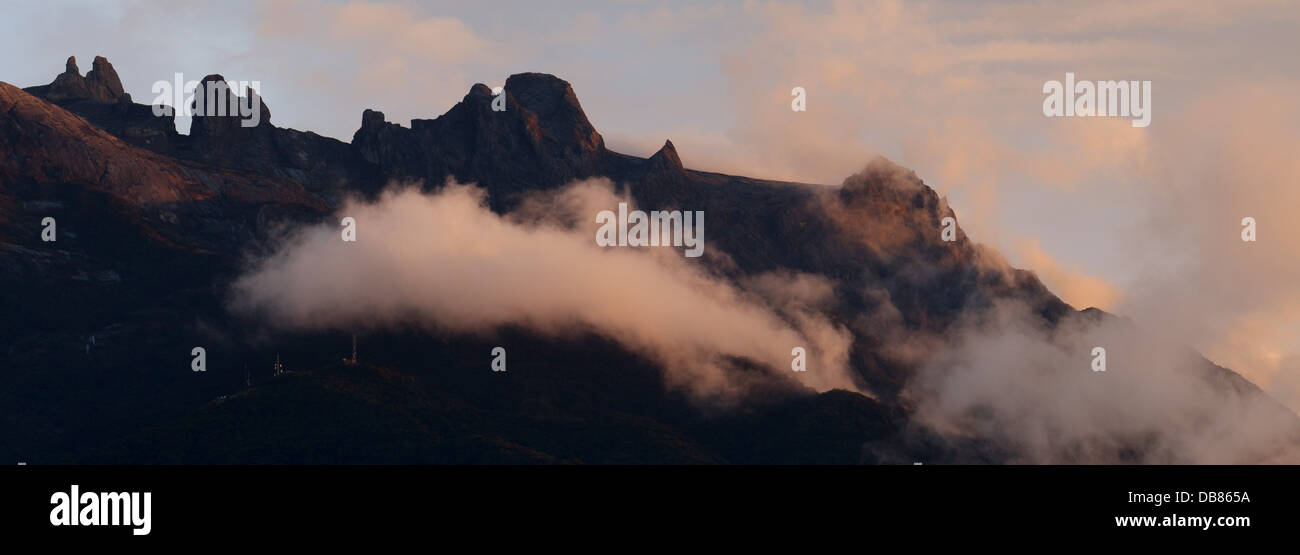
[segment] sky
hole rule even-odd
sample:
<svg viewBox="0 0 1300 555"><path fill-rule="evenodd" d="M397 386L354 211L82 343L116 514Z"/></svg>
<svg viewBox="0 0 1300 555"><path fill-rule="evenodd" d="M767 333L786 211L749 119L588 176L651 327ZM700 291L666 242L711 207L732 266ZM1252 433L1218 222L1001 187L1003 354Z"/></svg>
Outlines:
<svg viewBox="0 0 1300 555"><path fill-rule="evenodd" d="M1077 307L1098 306L1189 344L1216 362L1239 371L1294 408L1300 409L1300 222L1292 213L1300 204L1300 63L1300 4L1295 1L897 2L515 2L511 1L47 2L17 0L0 20L0 79L21 87L49 83L73 54L84 73L96 54L109 58L136 102L152 102L152 83L219 73L233 81L259 81L274 124L350 141L364 108L378 109L398 123L441 115L478 82L497 87L512 73L538 70L571 82L589 117L611 149L647 157L670 138L687 167L767 178L837 185L878 153L908 167L949 200L968 235L1001 251L1013 264L1034 270L1062 298ZM1128 118L1048 118L1042 112L1044 82L1064 79L1068 71L1081 80L1151 81L1151 125L1133 128ZM790 111L791 88L807 90L807 112ZM1241 241L1241 220L1249 216L1257 221L1257 241Z"/></svg>

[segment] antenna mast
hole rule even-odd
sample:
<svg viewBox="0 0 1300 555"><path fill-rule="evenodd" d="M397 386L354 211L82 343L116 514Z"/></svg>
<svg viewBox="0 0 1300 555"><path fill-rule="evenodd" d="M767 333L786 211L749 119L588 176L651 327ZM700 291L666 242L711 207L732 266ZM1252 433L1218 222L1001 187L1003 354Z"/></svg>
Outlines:
<svg viewBox="0 0 1300 555"><path fill-rule="evenodd" d="M346 365L357 365L357 349L356 336L355 332L352 336L352 353L351 358L344 358L342 362Z"/></svg>

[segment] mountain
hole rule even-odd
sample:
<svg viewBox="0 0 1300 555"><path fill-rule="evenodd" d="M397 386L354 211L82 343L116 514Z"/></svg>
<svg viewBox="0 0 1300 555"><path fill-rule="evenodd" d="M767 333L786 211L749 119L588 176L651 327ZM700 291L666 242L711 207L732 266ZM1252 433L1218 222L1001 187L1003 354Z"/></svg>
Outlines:
<svg viewBox="0 0 1300 555"><path fill-rule="evenodd" d="M567 81L533 72L510 76L504 87L505 111L494 111L492 90L479 83L442 116L401 126L368 109L350 143L274 125L264 99L257 126L244 127L235 116L195 115L189 136L176 133L173 118L131 101L110 62L99 56L83 78L73 58L51 84L20 89L0 81L0 350L5 383L0 403L13 409L0 416L0 457L42 463L501 463L829 463L1004 462L1022 460L1017 445L993 433L951 433L920 417L911 386L928 362L899 351L909 341L946 341L978 317L1010 302L1025 307L1034 326L1052 330L1118 318L1093 310L1077 311L1052 294L1030 271L1015 269L962 233L945 242L938 232L955 213L917 174L879 157L837 186L778 182L687 169L671 141L648 159L609 151ZM811 391L774 378L737 403L714 407L664 383L657 364L594 331L563 338L518 326L476 334L384 329L363 330L361 364L345 364L347 333L284 331L228 311L229 288L251 258L270 252L288 227L324 221L352 194L374 199L390 182L418 181L433 191L449 178L483 187L492 211L510 214L534 194L592 177L610 178L640 206L704 211L709 217L708 271L734 284L771 272L816 276L834 286L825 316L852 335L848 363L860 391ZM1198 358L1185 379L1207 381L1234 401L1254 403L1293 440L1300 437L1300 421L1239 375ZM511 367L508 380L484 370L485 354L506 337L515 352L546 353ZM1114 433L1117 457L1142 461L1154 440L1145 433ZM195 338L203 338L209 371L189 371ZM55 217L58 241L40 240L44 217ZM269 375L277 355L287 360L288 376ZM1267 461L1294 441L1252 454ZM202 83L225 82L214 73Z"/></svg>

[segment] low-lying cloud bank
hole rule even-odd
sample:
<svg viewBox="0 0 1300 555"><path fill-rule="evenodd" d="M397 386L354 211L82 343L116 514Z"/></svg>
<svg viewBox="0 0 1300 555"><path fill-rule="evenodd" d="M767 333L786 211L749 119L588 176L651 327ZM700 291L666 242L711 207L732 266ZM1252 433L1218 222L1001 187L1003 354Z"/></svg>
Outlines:
<svg viewBox="0 0 1300 555"><path fill-rule="evenodd" d="M594 331L661 363L668 382L707 397L732 397L745 391L753 373L736 371L743 359L818 391L840 388L861 391L848 372L849 332L817 314L814 305L830 288L814 276L771 274L744 288L710 275L698 261L673 248L601 248L595 244L595 214L631 200L618 198L607 180L591 180L572 184L555 193L537 194L512 214L498 215L487 208L483 189L454 183L428 194L413 186L390 188L376 202L348 201L337 216L356 220L356 242L343 242L340 226L324 224L300 228L233 285L232 309L262 315L288 329L313 330L416 325L444 331L477 333L512 324L555 336ZM808 372L791 371L793 348L805 347Z"/></svg>
<svg viewBox="0 0 1300 555"><path fill-rule="evenodd" d="M710 246L702 258L684 258L680 248L601 248L595 242L596 214L625 201L607 180L587 180L554 191L534 193L511 213L500 215L488 210L483 189L452 183L428 194L413 186L391 188L374 202L348 201L334 219L355 218L357 241L344 242L334 222L297 229L233 285L232 308L296 331L415 326L455 333L485 333L503 326L520 326L551 337L596 332L661 365L667 383L708 399L741 400L756 382L799 384L822 392L837 387L870 394L855 376L849 356L855 336L867 338L879 355L899 367L916 369L901 395L916 421L950 438L978 438L992 443L1014 463L1300 463L1300 418L1241 378L1212 365L1174 338L1147 332L1127 320L1091 312L1070 315L1055 325L1016 302L996 300L991 308L968 310L957 323L937 332L906 326L884 283L852 285L805 273L773 272L732 280L709 273ZM858 314L835 314L837 298L857 287L867 308ZM979 249L982 272L1011 270L995 252ZM792 348L806 348L808 372L791 371ZM1092 372L1093 348L1106 348L1107 371Z"/></svg>
<svg viewBox="0 0 1300 555"><path fill-rule="evenodd" d="M1243 379L1209 363L1193 351L1174 343L1162 342L1126 320L1093 312L1074 314L1051 328L1021 305L1007 302L964 323L948 338L947 347L925 362L908 389L919 419L949 436L988 438L1013 455L1014 462L1067 464L1148 463L1213 464L1300 463L1300 420L1286 408ZM1106 371L1093 371L1095 347L1105 348Z"/></svg>

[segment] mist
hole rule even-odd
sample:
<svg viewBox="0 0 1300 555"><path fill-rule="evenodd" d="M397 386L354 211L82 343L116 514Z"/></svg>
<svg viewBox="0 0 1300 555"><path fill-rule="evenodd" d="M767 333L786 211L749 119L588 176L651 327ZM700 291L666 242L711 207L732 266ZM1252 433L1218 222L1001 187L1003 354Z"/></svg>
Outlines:
<svg viewBox="0 0 1300 555"><path fill-rule="evenodd" d="M1182 345L1161 340L1129 321L1096 311L1075 313L1051 327L1019 303L1005 302L958 325L942 349L924 363L906 392L920 421L951 437L987 437L1014 456L1011 462L1055 464L1223 464L1290 463L1300 462L1300 421L1288 409L1239 376L1214 365ZM1093 371L1093 348L1105 348L1105 371Z"/></svg>
<svg viewBox="0 0 1300 555"><path fill-rule="evenodd" d="M451 182L429 194L414 186L393 186L372 203L353 199L344 204L334 221L350 216L356 220L356 242L343 242L339 225L328 223L304 227L288 234L269 256L255 261L233 286L230 307L238 313L264 316L266 321L292 331L418 327L438 332L483 333L505 326L519 326L547 336L597 333L659 363L670 386L686 388L698 396L732 398L744 394L752 377L738 370L743 360L762 367L766 373L821 392L835 388L862 391L847 372L850 332L819 315L810 305L816 301L817 278L774 274L760 278L752 288L740 288L710 274L707 267L671 248L601 248L595 244L595 212L631 200L617 197L607 180L579 181L551 194L535 194L514 213L501 216L488 210L483 189ZM791 372L791 351L804 346L808 359L808 372Z"/></svg>

